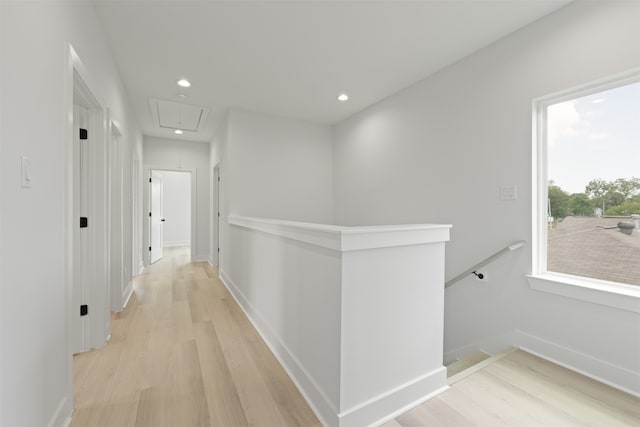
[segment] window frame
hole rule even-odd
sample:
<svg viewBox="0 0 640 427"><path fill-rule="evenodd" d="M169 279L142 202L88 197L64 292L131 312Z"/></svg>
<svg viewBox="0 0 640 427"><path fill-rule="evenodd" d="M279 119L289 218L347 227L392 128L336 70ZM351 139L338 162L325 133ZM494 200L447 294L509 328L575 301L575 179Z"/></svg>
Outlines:
<svg viewBox="0 0 640 427"><path fill-rule="evenodd" d="M547 213L548 171L547 108L552 105L627 85L640 82L640 68L639 68L558 92L534 99L532 105L532 269L527 278L532 289L629 311L640 313L640 286L609 281L561 273L547 271Z"/></svg>

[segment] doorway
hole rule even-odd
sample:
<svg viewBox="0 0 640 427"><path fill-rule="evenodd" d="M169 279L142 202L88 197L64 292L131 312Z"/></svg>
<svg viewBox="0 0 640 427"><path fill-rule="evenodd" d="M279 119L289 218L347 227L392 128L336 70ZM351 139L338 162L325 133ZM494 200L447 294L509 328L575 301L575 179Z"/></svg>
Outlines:
<svg viewBox="0 0 640 427"><path fill-rule="evenodd" d="M220 245L221 241L220 237L221 223L220 225L221 217L221 207L220 203L221 197L221 184L220 169L219 165L214 166L213 186L214 190L213 219L213 231L212 240L213 244L212 249L213 265L219 267L220 265Z"/></svg>
<svg viewBox="0 0 640 427"><path fill-rule="evenodd" d="M150 239L149 252L149 262L154 263L162 259L165 249L182 247L186 247L191 258L194 241L192 237L193 233L192 190L192 181L193 177L191 171L183 171L152 169L149 172L149 235Z"/></svg>
<svg viewBox="0 0 640 427"><path fill-rule="evenodd" d="M110 306L109 302L108 263L107 194L106 146L104 142L105 126L104 111L80 75L74 69L73 74L73 92L71 108L73 112L71 150L72 175L70 177L72 207L70 211L71 236L71 270L71 336L70 345L72 354L83 352L103 346L110 332Z"/></svg>

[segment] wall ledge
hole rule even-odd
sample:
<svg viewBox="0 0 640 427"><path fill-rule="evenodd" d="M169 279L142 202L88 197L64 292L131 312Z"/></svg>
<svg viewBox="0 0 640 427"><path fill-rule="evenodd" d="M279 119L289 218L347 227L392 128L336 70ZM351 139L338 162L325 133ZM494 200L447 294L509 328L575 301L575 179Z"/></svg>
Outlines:
<svg viewBox="0 0 640 427"><path fill-rule="evenodd" d="M530 286L533 290L539 291L615 308L640 314L640 286L627 285L569 275L554 273L548 273L537 275L528 275L526 276Z"/></svg>
<svg viewBox="0 0 640 427"><path fill-rule="evenodd" d="M291 239L337 251L348 251L430 243L448 241L451 225L426 224L393 225L348 227L342 226L318 224L240 216L229 216L227 220L229 224Z"/></svg>

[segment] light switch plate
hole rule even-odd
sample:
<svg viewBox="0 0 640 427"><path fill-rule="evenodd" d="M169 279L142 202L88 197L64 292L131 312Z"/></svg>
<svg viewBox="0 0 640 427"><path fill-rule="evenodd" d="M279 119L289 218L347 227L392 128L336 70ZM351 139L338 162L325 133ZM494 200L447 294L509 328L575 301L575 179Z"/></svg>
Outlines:
<svg viewBox="0 0 640 427"><path fill-rule="evenodd" d="M21 184L22 188L31 188L32 179L31 166L31 162L29 158L25 156L21 156Z"/></svg>
<svg viewBox="0 0 640 427"><path fill-rule="evenodd" d="M501 186L500 191L500 200L505 201L512 201L517 200L517 186L515 185L508 185L506 186Z"/></svg>

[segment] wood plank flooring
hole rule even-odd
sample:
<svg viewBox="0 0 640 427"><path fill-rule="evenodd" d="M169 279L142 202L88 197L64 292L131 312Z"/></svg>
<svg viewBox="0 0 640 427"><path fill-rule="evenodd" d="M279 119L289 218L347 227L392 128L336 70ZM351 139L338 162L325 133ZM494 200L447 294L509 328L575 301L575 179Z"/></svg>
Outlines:
<svg viewBox="0 0 640 427"><path fill-rule="evenodd" d="M165 250L163 259L145 270L135 281L134 294L125 310L112 316L112 336L110 342L102 349L74 356L74 384L76 399L71 425L79 427L104 427L261 426L315 427L321 425L295 386L219 280L217 270L204 263L188 263L188 247Z"/></svg>
<svg viewBox="0 0 640 427"><path fill-rule="evenodd" d="M188 247L167 250L164 259L149 267L135 281L134 294L125 310L112 317L112 338L106 347L74 356L74 385L76 398L72 427L177 427L198 426L315 427L321 425L299 392L218 278L218 271L205 263L188 263ZM513 351L492 364L455 382L448 391L386 423L383 427L494 426L600 426L605 427L640 426L640 399L624 393L521 351Z"/></svg>
<svg viewBox="0 0 640 427"><path fill-rule="evenodd" d="M466 426L523 426L562 426L640 427L640 399L522 351L518 350L509 353L492 364L458 381L446 392L432 399L384 424L383 427Z"/></svg>
<svg viewBox="0 0 640 427"><path fill-rule="evenodd" d="M463 371L491 357L489 354L482 352L478 352L471 355L460 360L457 360L447 365L447 377L450 378Z"/></svg>

